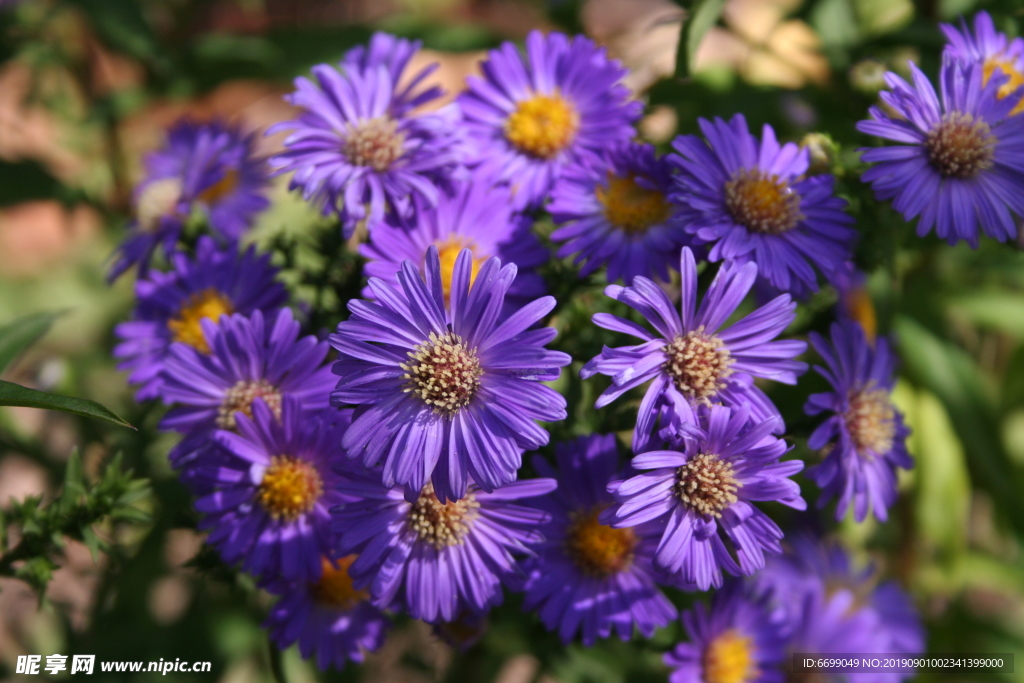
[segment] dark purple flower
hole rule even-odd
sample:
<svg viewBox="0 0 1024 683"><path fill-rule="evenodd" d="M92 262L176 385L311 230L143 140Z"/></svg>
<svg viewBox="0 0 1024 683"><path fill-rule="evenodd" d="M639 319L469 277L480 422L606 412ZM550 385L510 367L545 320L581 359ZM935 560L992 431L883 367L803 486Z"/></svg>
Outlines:
<svg viewBox="0 0 1024 683"><path fill-rule="evenodd" d="M691 642L681 643L664 656L665 663L674 670L669 679L669 683L782 683L785 679L783 671L790 668L785 660L786 628L782 614L769 606L766 595L756 595L740 580L730 579L721 590L716 592L709 607L699 602L693 610L684 613L681 619Z"/></svg>
<svg viewBox="0 0 1024 683"><path fill-rule="evenodd" d="M368 48L350 53L338 68L324 64L312 68L315 81L302 77L295 79L296 91L286 99L303 110L297 119L272 126L268 134L291 130L284 142L286 150L270 160L280 173L293 172L290 188L301 188L305 199L323 202L325 212L337 211L347 236L351 235L359 221L366 219L372 229L389 213L395 221L410 218L414 209L412 199L417 196L425 205L435 205L440 194L461 167L461 144L456 125L459 112L451 105L433 113L413 114L412 110L441 94L435 87L419 94L410 91L430 72L415 74L409 87L399 88L399 81L416 45L388 36L377 37Z"/></svg>
<svg viewBox="0 0 1024 683"><path fill-rule="evenodd" d="M810 341L827 365L814 367L833 387L834 391L811 395L804 409L808 415L829 414L828 418L811 435L807 446L824 453L824 460L806 472L822 489L820 507L838 496L836 519L841 521L852 504L857 521L864 521L870 509L881 522L887 519L887 511L897 500L897 468L911 469L914 465L906 447L906 438L909 433L901 414L892 403L891 392L895 383L895 359L885 338L878 338L872 348L860 324L849 319L832 324L829 341L814 332Z"/></svg>
<svg viewBox="0 0 1024 683"><path fill-rule="evenodd" d="M640 407L633 441L635 453L648 449L659 413L667 407L686 423L695 423L694 408L713 402L735 407L750 405L752 416L759 421L774 418L773 427L784 428L776 408L761 390L752 384L755 376L793 384L807 365L791 359L805 351L805 342L792 340L773 340L794 320L796 307L789 295L781 295L730 326L722 329L755 282L758 267L751 262L743 265L723 264L698 309L696 264L691 249L683 247L681 262L681 309L677 312L667 295L652 281L639 275L628 288L611 284L604 293L636 309L655 329L655 334L634 323L607 313L596 313L592 319L599 327L641 338L641 345L607 348L585 365L580 375L586 379L598 373L612 377L612 385L597 399L597 407L603 407L630 390L651 381Z"/></svg>
<svg viewBox="0 0 1024 683"><path fill-rule="evenodd" d="M606 638L615 630L622 641L631 638L635 626L646 638L676 617L676 610L657 586L655 581L662 578L653 566L653 557L662 531L655 523L633 528L614 528L598 522L598 516L614 502L606 487L619 471L618 454L614 435L594 435L555 445L558 472L539 456L534 459L534 467L543 476L558 479L558 490L532 502L551 517L540 530L546 540L536 548L537 556L525 561L525 609L536 610L547 628L558 633L566 644L580 632L584 645L591 646L599 638Z"/></svg>
<svg viewBox="0 0 1024 683"><path fill-rule="evenodd" d="M965 64L981 64L983 68L983 83L987 83L993 74L1000 72L1009 79L999 87L997 96L1001 98L1011 96L1020 86L1024 85L1024 40L1018 37L1011 40L1004 34L996 31L991 16L985 11L975 14L972 32L962 17L959 30L950 24L942 24L941 28L949 41L944 50L944 56ZM1010 114L1017 114L1024 110L1024 98L1018 96L1016 105Z"/></svg>
<svg viewBox="0 0 1024 683"><path fill-rule="evenodd" d="M223 451L216 459L205 459L193 465L198 479L205 480L210 492L196 500L196 509L204 515L198 527L208 533L207 542L216 547L227 563L239 563L245 571L267 580L280 577L289 580L315 581L322 572L322 556L332 554L335 543L330 528L330 507L346 500L338 490L341 477L331 466L342 457L338 444L347 423L341 414L328 410L312 415L291 395L275 402L261 398L253 400L248 411L233 414L233 431L217 430L209 436Z"/></svg>
<svg viewBox="0 0 1024 683"><path fill-rule="evenodd" d="M270 265L269 255L257 256L253 247L240 254L235 247L219 248L210 237L201 237L194 258L178 253L172 254L170 272L150 271L148 279L140 279L135 286L137 304L132 320L117 325L114 335L121 340L114 350L114 356L120 360L119 369L129 371L129 382L138 385L137 400L158 398L163 381L161 375L171 342L179 342L191 346L203 355L210 352L201 324L204 319L216 323L222 315L234 313L248 315L258 310L271 314L287 302L287 291L275 280L278 271Z"/></svg>
<svg viewBox="0 0 1024 683"><path fill-rule="evenodd" d="M472 252L472 279L476 276L484 262L493 255L499 257L503 263L514 263L519 269L506 297L505 305L513 310L544 294L546 289L543 279L534 269L548 261L551 254L532 233L530 221L513 213L508 188L493 187L489 182L477 180L458 184L453 195L442 194L434 208L415 198L415 216L408 225L395 225L385 222L375 228L368 243L360 246L360 253L368 259L365 268L366 275L387 281L400 291L397 275L404 260L422 264L431 245L438 249L441 267L442 288L445 296L449 296L457 255L465 248ZM372 297L372 290L367 286L363 296Z"/></svg>
<svg viewBox="0 0 1024 683"><path fill-rule="evenodd" d="M471 154L468 164L512 187L517 208L536 206L543 202L565 165L602 152L610 146L629 140L635 134L632 125L639 117L643 106L632 98L627 87L621 83L627 72L618 61L609 59L605 51L583 36L568 37L562 33L533 31L526 38L525 59L515 44L508 42L491 51L481 66L484 78L470 77L457 102L462 111Z"/></svg>
<svg viewBox="0 0 1024 683"><path fill-rule="evenodd" d="M305 658L311 658L315 653L317 666L323 671L332 666L340 671L347 661L362 663L366 652L376 651L382 645L391 622L382 612L371 604L365 591L355 589L348 570L355 558L351 555L338 560L322 559L323 569L318 579L311 581L274 581L265 586L270 593L280 597L271 609L263 625L279 648L284 649L297 642L300 654Z"/></svg>
<svg viewBox="0 0 1024 683"><path fill-rule="evenodd" d="M777 422L772 418L760 423L751 422L747 406L734 411L719 404L699 411L699 423L681 438L682 451L662 450L638 454L631 463L641 474L608 485L617 504L601 515L602 521L620 529L656 521L662 533L655 555L656 566L668 573L681 575L681 580L702 590L722 586L723 570L734 575L750 575L763 567L766 553L781 553L782 530L752 502L775 501L796 509L806 509L797 484L788 478L803 469L802 460L778 461L787 449L785 442L770 435ZM730 540L733 552L724 543Z"/></svg>
<svg viewBox="0 0 1024 683"><path fill-rule="evenodd" d="M462 499L471 477L485 492L515 480L524 449L535 449L547 443L549 434L534 422L565 419L565 398L541 383L556 379L570 356L544 348L556 335L554 328L533 326L555 306L553 297L540 297L502 320L505 297L517 274L515 264L503 266L498 258L490 258L480 267L471 289L472 252L465 248L456 259L449 295L446 299L438 249L432 245L427 252L424 277L418 264L405 260L397 276L401 289L374 277L368 283L377 301L350 300L351 317L328 339L340 355L332 370L341 377L331 397L334 406L357 405L355 422L345 435L343 445L351 457L361 457L368 468L383 460L383 482L389 487L397 483L414 497L431 481L440 501Z"/></svg>
<svg viewBox="0 0 1024 683"><path fill-rule="evenodd" d="M627 285L638 275L668 281L670 267L675 268L675 255L689 238L676 220L679 209L667 199L672 183L670 167L664 159L657 158L652 145L630 142L613 147L599 162L580 163L569 166L555 184L548 209L559 228L551 236L554 241L565 242L558 251L559 258L575 254L574 263L584 262L580 275L585 276L606 265L608 282L624 281Z"/></svg>
<svg viewBox="0 0 1024 683"><path fill-rule="evenodd" d="M412 617L430 622L455 620L463 610L479 614L502 601L501 583L517 573L517 557L529 554L542 537L538 528L548 519L544 512L520 504L525 499L543 495L554 489L557 483L549 478L518 481L486 492L470 484L463 497L442 503L429 485L410 502L402 488L382 485L379 472L369 470L348 478L338 489L352 501L333 509L334 527L340 537L339 552L360 554L349 570L358 587L369 587L374 603L383 608L404 608Z"/></svg>
<svg viewBox="0 0 1024 683"><path fill-rule="evenodd" d="M679 170L673 199L681 206L680 220L697 244L708 244L709 260L730 263L756 262L759 275L775 289L802 299L819 288L815 268L827 277L849 258L856 235L852 218L845 213L846 201L834 195L832 174L805 176L809 165L809 152L793 143L779 144L771 127L765 124L760 142L750 133L745 118L738 114L727 122L720 119L698 121L706 141L695 135L678 136L672 145L678 154L670 155L668 160Z"/></svg>
<svg viewBox="0 0 1024 683"><path fill-rule="evenodd" d="M924 74L912 63L913 85L891 72L885 76L890 90L879 95L892 113L875 106L869 110L871 119L857 124L859 131L897 142L893 146L864 149L862 160L876 164L862 175L863 181L870 182L878 199L893 200L893 206L907 221L918 218L917 234L924 237L934 226L937 236L952 244L962 240L977 248L981 231L1000 241L1017 239L1017 224L1011 214L1024 215L1024 117L1010 115L1024 92L1000 97L999 92L1008 80L1001 72L985 80L985 67L979 63L964 64L948 57L939 73L941 100Z"/></svg>
<svg viewBox="0 0 1024 683"><path fill-rule="evenodd" d="M230 241L237 241L251 225L254 217L269 205L266 193L269 182L269 170L265 159L255 154L255 134L243 134L240 128L218 121L202 124L183 120L170 129L165 147L150 154L145 160L146 177L135 190L135 214L128 236L119 249L109 279L116 278L137 262L144 276L152 254L159 245L169 255L174 251L182 226L191 213L197 209L204 212L215 235Z"/></svg>

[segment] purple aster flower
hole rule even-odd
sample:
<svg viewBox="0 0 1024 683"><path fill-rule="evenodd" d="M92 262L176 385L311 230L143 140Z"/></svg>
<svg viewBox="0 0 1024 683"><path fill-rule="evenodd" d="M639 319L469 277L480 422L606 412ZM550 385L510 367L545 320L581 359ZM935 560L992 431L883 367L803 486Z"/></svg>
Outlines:
<svg viewBox="0 0 1024 683"><path fill-rule="evenodd" d="M699 423L682 437L683 449L652 451L635 456L631 464L635 470L650 470L608 486L617 504L601 515L601 521L622 529L657 520L661 533L655 557L656 566L669 573L681 573L681 580L702 590L722 586L723 570L734 575L750 575L763 567L766 553L781 553L782 530L752 502L775 501L796 509L806 509L797 484L788 478L803 469L802 460L778 461L787 449L785 442L770 435L777 420L751 422L747 406L734 411L719 404L699 411ZM724 538L731 542L734 553L725 545Z"/></svg>
<svg viewBox="0 0 1024 683"><path fill-rule="evenodd" d="M555 305L553 297L541 297L501 320L505 297L517 274L515 264L502 265L496 256L481 265L471 288L472 252L466 248L457 256L447 301L438 250L432 245L427 252L424 278L418 264L405 260L397 277L402 291L375 277L368 281L376 301L349 301L350 319L340 323L329 341L340 354L332 370L341 377L331 397L333 405L357 405L356 416L342 443L351 457L361 457L368 468L384 459L382 476L386 486L401 485L414 497L431 481L440 500L458 500L464 496L471 477L485 492L515 480L524 449L535 449L547 443L548 433L534 422L565 419L565 398L540 382L555 380L571 357L544 347L557 333L550 327L533 328Z"/></svg>
<svg viewBox="0 0 1024 683"><path fill-rule="evenodd" d="M635 453L647 450L659 415L666 406L686 423L695 423L694 408L713 402L736 407L750 405L753 417L759 421L776 418L772 424L782 431L783 425L776 408L751 379L755 376L793 384L807 365L792 359L805 351L805 342L792 340L771 341L794 319L796 306L788 295L781 295L730 326L722 328L754 284L758 267L754 264L723 264L698 309L696 264L691 250L684 246L681 257L681 309L677 313L667 295L649 279L639 275L628 288L611 284L604 293L640 312L656 330L654 334L639 325L607 313L596 313L592 319L599 327L641 338L641 345L602 349L601 354L588 362L580 372L584 380L598 373L612 377L612 384L597 400L596 407L603 407L631 389L651 381L640 407L633 441Z"/></svg>
<svg viewBox="0 0 1024 683"><path fill-rule="evenodd" d="M555 184L548 209L559 228L551 236L554 241L565 242L558 251L559 258L575 254L574 263L584 262L580 276L585 276L603 266L607 266L607 281L612 282L622 280L629 285L636 275L667 280L677 252L687 240L687 235L675 221L678 208L667 200L672 181L670 168L665 160L656 158L653 146L648 144L626 143L613 148L600 163L581 163L570 166Z"/></svg>
<svg viewBox="0 0 1024 683"><path fill-rule="evenodd" d="M815 333L811 333L811 342L827 365L814 367L833 387L834 391L811 395L804 409L808 415L829 414L829 418L814 431L807 444L810 448L823 451L824 461L808 470L808 475L822 490L819 507L838 496L836 519L842 520L852 503L857 522L864 521L870 509L880 521L886 521L888 509L898 498L896 468L910 469L914 466L905 444L909 430L891 400L891 392L895 383L895 359L885 338L877 339L873 348L867 340L864 330L857 322L846 320L831 325L830 341Z"/></svg>
<svg viewBox="0 0 1024 683"><path fill-rule="evenodd" d="M618 61L609 59L604 50L585 37L532 31L526 39L525 59L516 46L509 42L490 52L481 66L483 78L469 77L466 89L458 98L469 142L476 154L467 162L513 187L517 208L538 206L543 201L567 163L598 154L611 145L629 140L635 134L632 125L640 116L642 106L622 83L627 71Z"/></svg>
<svg viewBox="0 0 1024 683"><path fill-rule="evenodd" d="M404 607L412 617L430 622L455 620L462 611L480 613L502 602L501 583L518 571L515 557L529 554L542 537L539 528L548 518L542 511L519 504L525 499L543 495L554 489L557 483L550 479L521 480L486 492L470 483L464 496L441 503L429 484L410 501L400 487L389 488L380 482L380 473L370 470L354 475L338 487L341 493L353 500L333 509L334 528L340 535L339 552L360 554L349 570L358 587L369 587L374 602L383 609Z"/></svg>
<svg viewBox="0 0 1024 683"><path fill-rule="evenodd" d="M342 479L331 464L342 457L337 446L348 423L332 410L311 415L292 395L276 401L259 398L252 401L247 414L240 411L232 415L233 431L217 430L210 436L224 451L224 457L196 463L197 477L207 480L214 489L196 501L196 509L204 515L198 528L209 532L206 541L217 548L226 563L240 562L243 569L261 578L316 581L322 573L321 556L331 553L335 540L330 528L330 507L346 500L337 489Z"/></svg>
<svg viewBox="0 0 1024 683"><path fill-rule="evenodd" d="M332 666L340 671L347 661L362 663L365 653L374 651L382 647L390 622L389 618L370 603L366 591L355 589L348 570L356 556L350 555L338 560L322 559L323 569L318 579L311 581L275 581L265 586L269 592L280 597L271 609L263 625L279 648L284 649L297 642L301 655L308 659L315 654L317 666L323 671Z"/></svg>
<svg viewBox="0 0 1024 683"><path fill-rule="evenodd" d="M846 201L834 195L834 179L831 174L805 176L809 166L809 151L793 143L780 145L771 126L764 125L760 142L750 132L745 118L738 114L729 121L699 119L699 125L707 141L695 135L678 136L672 145L678 154L669 155L669 161L679 170L673 199L681 206L680 220L697 244L709 244L709 260L734 263L755 262L760 276L776 290L802 298L819 289L815 269L828 276L848 259L856 236L852 218L845 213Z"/></svg>
<svg viewBox="0 0 1024 683"><path fill-rule="evenodd" d="M1024 215L1024 166L1020 162L1024 149L1024 117L1010 115L1020 95L999 98L999 91L1008 80L1002 73L994 74L985 84L982 64L965 64L947 58L940 73L941 100L923 73L912 64L913 85L890 72L885 79L891 90L880 94L895 116L876 106L869 109L871 120L858 122L859 131L900 143L893 146L865 149L863 159L876 165L863 173L863 180L871 183L878 199L893 199L893 206L908 221L918 217L917 234L924 237L934 226L937 235L951 244L964 240L976 248L979 241L979 226L988 235L1003 242L1017 238L1017 225L1011 214Z"/></svg>
<svg viewBox="0 0 1024 683"><path fill-rule="evenodd" d="M420 86L425 79L439 68L440 64L435 62L420 70L408 81L403 78L405 70L411 60L422 47L422 41L405 39L383 32L375 32L367 45L358 45L347 51L343 57L340 65L343 71L360 70L372 70L382 66L387 69L393 84L404 83L403 87L396 91L394 105L397 110L404 112L436 99L444 94L442 88L435 86L421 90Z"/></svg>
<svg viewBox="0 0 1024 683"><path fill-rule="evenodd" d="M664 656L665 663L674 669L669 678L669 683L781 683L786 679L783 673L786 641L783 615L777 610L771 608L765 595L755 596L740 580L730 579L720 591L716 592L709 607L699 602L694 609L683 614L682 621L691 642L681 643Z"/></svg>
<svg viewBox="0 0 1024 683"><path fill-rule="evenodd" d="M410 260L418 264L424 262L429 247L436 247L440 256L442 287L445 297L449 296L457 255L465 248L473 253L471 285L484 261L496 255L505 263L514 263L519 269L515 280L509 288L505 303L507 307L518 308L546 292L544 281L534 269L548 261L550 254L533 234L529 220L513 213L508 188L494 187L486 181L458 183L453 195L442 194L435 209L418 199L414 199L415 215L411 226L383 223L374 230L369 243L360 246L360 253L368 259L365 268L366 275L387 281L400 290L397 274L403 261ZM363 295L372 298L372 292L368 286Z"/></svg>
<svg viewBox="0 0 1024 683"><path fill-rule="evenodd" d="M566 644L580 631L584 645L591 646L599 638L607 638L614 628L622 640L629 640L635 625L646 638L676 617L676 610L656 585L656 578L661 578L653 566L653 557L662 531L655 523L633 528L613 528L598 521L598 516L614 502L606 487L619 471L618 456L614 435L594 435L555 445L559 472L555 472L543 458L535 457L533 466L542 476L558 478L558 490L532 503L550 516L550 521L540 529L546 541L537 548L537 556L525 562L525 609L537 611L548 630L557 631Z"/></svg>
<svg viewBox="0 0 1024 683"><path fill-rule="evenodd" d="M977 63L983 65L983 83L987 83L994 73L1000 72L1009 79L999 88L997 96L1003 98L1014 94L1024 83L1024 40L1017 38L1009 40L1005 34L996 31L991 17L987 12L981 11L974 16L973 34L962 17L959 28L944 23L941 27L949 42L945 47L944 56L966 64ZM1017 114L1024 110L1024 99L1018 96L1016 105L1010 114Z"/></svg>
<svg viewBox="0 0 1024 683"><path fill-rule="evenodd" d="M237 241L250 226L255 216L270 205L265 193L269 182L269 170L265 159L255 154L255 134L243 134L240 128L218 121L202 124L183 120L170 129L165 147L150 154L145 161L147 176L134 192L135 216L128 237L119 249L109 277L113 280L137 262L144 276L154 250L161 244L168 255L174 251L183 223L195 208L203 211L216 235L230 241Z"/></svg>
<svg viewBox="0 0 1024 683"><path fill-rule="evenodd" d="M287 290L275 280L278 271L270 265L269 255L257 256L253 247L240 254L235 247L220 248L210 237L200 237L194 258L178 252L171 256L171 271L165 272L150 271L148 279L140 279L135 286L137 304L132 320L117 325L115 335L122 341L114 348L114 356L121 360L118 369L129 371L129 382L138 385L137 400L146 400L158 397L163 381L161 375L171 342L183 342L205 355L210 351L200 323L204 318L216 322L224 314L236 313L247 315L259 310L271 313L287 303Z"/></svg>
<svg viewBox="0 0 1024 683"><path fill-rule="evenodd" d="M329 347L312 336L299 338L300 326L293 318L291 310L286 308L267 318L258 310L249 317L238 314L222 317L218 325L207 319L200 323L211 353L205 354L186 344L173 344L164 365L161 398L173 407L161 421L161 428L189 435L172 450L169 456L174 467L184 467L197 457L199 448L209 442L209 432L214 429L235 430L239 415L251 416L253 402L259 398L278 416L285 397L294 397L303 411L312 414L328 408L330 391L334 383L329 365L324 364Z"/></svg>
<svg viewBox="0 0 1024 683"><path fill-rule="evenodd" d="M372 229L389 213L397 220L410 219L413 208L412 197L418 197L427 205L433 205L461 165L461 143L456 131L457 109L451 105L433 113L413 115L410 110L440 95L436 88L417 94L397 85L414 45L387 36L372 42L369 49L350 53L339 69L322 63L311 70L316 81L301 77L295 80L296 91L286 99L303 110L297 119L274 125L267 134L291 130L284 142L286 150L270 160L280 173L293 172L290 188L302 188L304 198L324 202L324 212L337 211L347 236L351 235L357 223L365 218ZM413 85L419 84L428 72L422 72L413 77Z"/></svg>

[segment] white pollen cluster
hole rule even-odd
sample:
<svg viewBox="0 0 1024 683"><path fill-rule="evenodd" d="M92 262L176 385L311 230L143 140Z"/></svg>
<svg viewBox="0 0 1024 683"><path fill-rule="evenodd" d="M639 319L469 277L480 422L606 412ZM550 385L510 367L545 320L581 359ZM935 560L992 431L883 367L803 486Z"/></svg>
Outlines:
<svg viewBox="0 0 1024 683"><path fill-rule="evenodd" d="M736 493L740 485L735 478L735 471L732 465L715 454L700 453L678 469L675 491L684 504L699 514L719 518L724 510L738 500Z"/></svg>
<svg viewBox="0 0 1024 683"><path fill-rule="evenodd" d="M404 152L405 135L398 130L398 123L389 117L384 116L348 125L341 148L343 153L353 165L368 167L378 172L387 171Z"/></svg>
<svg viewBox="0 0 1024 683"><path fill-rule="evenodd" d="M437 413L449 417L453 416L470 402L480 386L479 379L483 373L475 350L467 347L459 335L449 332L441 336L431 333L429 339L408 353L409 361L400 365L405 372L404 378L409 381L404 391L414 393Z"/></svg>
<svg viewBox="0 0 1024 683"><path fill-rule="evenodd" d="M895 411L888 392L883 389L874 388L870 385L859 390L851 392L848 397L849 407L843 416L847 429L859 455L869 458L873 457L872 451L880 456L892 450L896 430Z"/></svg>
<svg viewBox="0 0 1024 683"><path fill-rule="evenodd" d="M926 134L925 145L930 163L945 177L961 179L971 178L992 166L996 141L988 125L982 119L975 120L972 115L959 112L949 112Z"/></svg>
<svg viewBox="0 0 1024 683"><path fill-rule="evenodd" d="M252 417L252 404L255 399L260 398L267 404L276 418L280 419L281 413L282 397L278 389L264 379L257 380L241 380L227 391L219 408L216 423L219 428L227 430L234 430L237 426L235 412L241 412L248 417Z"/></svg>
<svg viewBox="0 0 1024 683"><path fill-rule="evenodd" d="M663 349L667 359L663 369L672 377L678 390L689 398L705 401L719 392L725 386L723 380L733 373L730 367L734 361L721 339L713 335L705 335L703 325L696 329L678 337Z"/></svg>
<svg viewBox="0 0 1024 683"><path fill-rule="evenodd" d="M470 529L474 520L478 517L479 504L472 493L467 493L465 497L457 501L452 501L442 504L435 495L432 484L427 484L410 510L408 516L408 526L416 532L420 540L429 544L439 550L448 547L461 544L465 535Z"/></svg>

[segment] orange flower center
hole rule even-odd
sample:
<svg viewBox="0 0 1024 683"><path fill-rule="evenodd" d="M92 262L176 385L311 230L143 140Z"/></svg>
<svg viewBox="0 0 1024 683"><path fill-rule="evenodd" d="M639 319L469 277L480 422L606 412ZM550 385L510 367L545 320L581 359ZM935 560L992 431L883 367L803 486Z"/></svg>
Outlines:
<svg viewBox="0 0 1024 683"><path fill-rule="evenodd" d="M475 280L480 268L486 259L476 257L473 245L470 241L451 235L446 241L435 244L439 253L442 287L446 302L450 296L455 264L458 256L463 249L469 248L473 254L470 282L471 286Z"/></svg>
<svg viewBox="0 0 1024 683"><path fill-rule="evenodd" d="M270 465L266 470L257 492L257 498L266 511L275 519L282 519L289 522L310 511L323 493L323 482L319 473L311 463L293 456L279 455L273 457Z"/></svg>
<svg viewBox="0 0 1024 683"><path fill-rule="evenodd" d="M597 187L596 197L603 207L605 218L613 225L630 234L642 233L652 226L662 223L669 217L672 208L662 192L640 186L636 181L635 176L622 177L609 174L607 188Z"/></svg>
<svg viewBox="0 0 1024 683"><path fill-rule="evenodd" d="M741 635L736 629L729 629L713 639L706 647L703 658L704 678L705 683L749 683L761 675L755 664L752 638Z"/></svg>
<svg viewBox="0 0 1024 683"><path fill-rule="evenodd" d="M368 593L364 590L355 589L348 569L356 559L357 555L349 555L333 563L326 558L322 558L322 577L311 586L311 592L315 601L319 604L340 610L348 610L369 597Z"/></svg>
<svg viewBox="0 0 1024 683"><path fill-rule="evenodd" d="M542 159L552 158L569 146L575 137L579 127L579 115L569 103L558 94L548 95L536 95L518 103L516 109L505 121L505 134L508 141L520 151Z"/></svg>
<svg viewBox="0 0 1024 683"><path fill-rule="evenodd" d="M209 319L217 323L222 315L234 313L234 309L230 300L227 296L212 288L208 288L202 291L192 294L179 310L178 314L166 323L174 341L185 343L195 348L202 353L209 354L210 349L200 324L203 319Z"/></svg>
<svg viewBox="0 0 1024 683"><path fill-rule="evenodd" d="M566 546L570 557L585 573L601 577L606 577L626 569L632 561L636 538L633 529L627 528L619 529L601 524L597 519L602 509L596 509L590 512L577 515L568 528Z"/></svg>

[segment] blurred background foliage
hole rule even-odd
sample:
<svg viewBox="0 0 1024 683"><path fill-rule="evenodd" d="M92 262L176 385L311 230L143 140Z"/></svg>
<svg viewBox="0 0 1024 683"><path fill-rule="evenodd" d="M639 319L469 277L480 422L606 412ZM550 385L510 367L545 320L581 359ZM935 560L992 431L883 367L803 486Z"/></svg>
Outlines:
<svg viewBox="0 0 1024 683"><path fill-rule="evenodd" d="M696 132L696 118L744 113L754 126L769 122L786 140L824 131L824 148L863 235L857 256L878 329L896 334L903 362L896 400L908 417L917 467L901 479L903 494L889 525L842 523L838 532L860 560L873 559L910 589L924 617L932 652L1024 652L1024 246L984 242L977 251L920 237L860 182L857 147L869 142L852 127L876 99L884 70L905 72L908 60L935 74L943 40L936 23L987 8L1002 31L1019 36L1024 10L1018 0L700 0L197 0L0 0L0 327L19 319L45 335L3 370L2 378L34 388L98 400L137 427L135 432L76 416L21 408L0 408L0 577L0 602L0 679L12 675L17 654L94 653L99 660L212 660L213 674L195 674L196 680L601 682L663 680L660 653L683 635L677 625L659 632L652 641L564 647L509 595L478 646L461 656L419 624L401 621L387 645L361 668L319 674L293 652L274 652L259 626L268 602L248 581L203 550L190 500L165 461L172 437L155 432L160 408L136 404L110 356L113 325L129 315L132 283L104 284L105 265L126 224L142 154L160 144L165 127L181 116L226 117L258 130L290 115L281 97L315 63L334 60L379 28L424 41L423 62L440 61L437 80L455 92L486 49L535 27L587 32L631 68L630 84L649 103L641 133L664 148L675 134ZM336 228L287 191L281 178L251 238L271 249L302 297L324 304L313 331L332 327L357 287L358 260L341 244ZM553 322L579 358L573 370L609 340L588 321L594 310L609 306L596 279L578 281L569 264L553 262L544 275L561 303ZM571 402L570 420L552 427L554 437L631 428L635 406L621 405L596 414L590 407L599 388L568 371L558 383ZM776 387L771 394L794 431L808 433L801 406L819 380L808 374L797 388ZM825 328L836 294L822 293L804 307L791 333ZM48 531L26 555L10 557L20 540L32 539L32 523ZM983 680L982 675L921 675L918 680ZM990 679L1024 681L1024 657L1014 673ZM815 458L797 437L795 456ZM268 154L281 142L270 137L261 143ZM83 512L70 527L58 521Z"/></svg>

